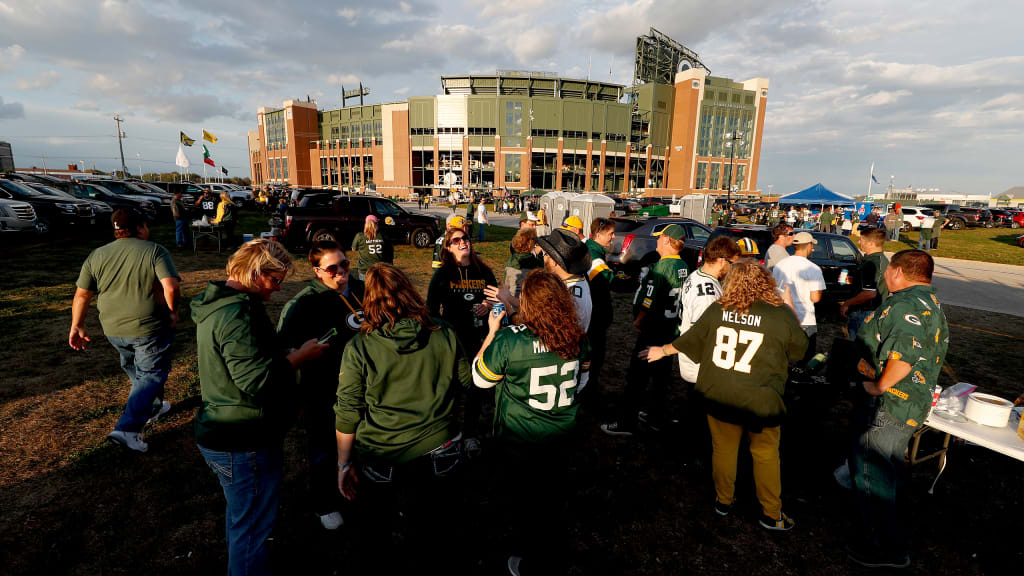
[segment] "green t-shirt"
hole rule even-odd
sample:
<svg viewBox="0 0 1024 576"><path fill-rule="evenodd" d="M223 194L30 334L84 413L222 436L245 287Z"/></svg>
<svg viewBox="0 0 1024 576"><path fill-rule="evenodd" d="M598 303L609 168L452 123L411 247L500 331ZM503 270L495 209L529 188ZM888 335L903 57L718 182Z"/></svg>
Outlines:
<svg viewBox="0 0 1024 576"><path fill-rule="evenodd" d="M169 325L169 309L164 299L162 286L160 280L173 277L179 278L169 252L163 247L153 242L136 238L118 239L95 250L88 256L82 267L76 284L78 288L96 293L100 320L105 336L132 338L147 337L157 333L161 328Z"/></svg>
<svg viewBox="0 0 1024 576"><path fill-rule="evenodd" d="M352 250L358 253L358 260L356 265L356 269L364 272L375 263L382 262L391 263L393 260L393 249L390 243L383 238L379 233L375 239L368 239L360 232L354 237L352 245Z"/></svg>
<svg viewBox="0 0 1024 576"><path fill-rule="evenodd" d="M689 269L679 255L665 256L657 261L643 278L634 298L634 317L642 311L646 312L643 329L644 335L663 341L667 341L676 337L679 312L679 294L688 275Z"/></svg>
<svg viewBox="0 0 1024 576"><path fill-rule="evenodd" d="M719 302L711 303L694 326L689 329L673 342L673 347L700 364L696 389L705 399L709 414L722 421L753 427L776 427L786 412L784 397L789 362L801 359L806 351L808 339L791 309L785 306L775 306L758 301L744 314L723 308Z"/></svg>
<svg viewBox="0 0 1024 576"><path fill-rule="evenodd" d="M922 424L930 407L933 387L937 382L948 347L949 337L947 321L935 294L934 288L928 285L916 285L891 294L882 307L868 316L857 334L857 342L862 358L857 370L866 378L877 381L889 360L901 360L911 365L911 370L905 378L887 390L882 399L882 408L912 428Z"/></svg>
<svg viewBox="0 0 1024 576"><path fill-rule="evenodd" d="M830 225L834 221L835 215L833 212L823 211L820 216L819 220L821 224Z"/></svg>
<svg viewBox="0 0 1024 576"><path fill-rule="evenodd" d="M566 434L575 427L579 403L578 395L585 387L589 377L590 351L585 338L582 343L579 357L567 360L548 350L537 336L525 325L505 327L498 331L492 343L473 364L473 377L477 386L484 388L498 387L495 399L494 435L513 444L537 443Z"/></svg>
<svg viewBox="0 0 1024 576"><path fill-rule="evenodd" d="M874 310L880 306L888 296L888 291L885 279L884 274L889 262L883 252L877 252L863 256L860 266L860 276L862 280L862 289L876 290L877 294L875 298L860 307L864 310Z"/></svg>

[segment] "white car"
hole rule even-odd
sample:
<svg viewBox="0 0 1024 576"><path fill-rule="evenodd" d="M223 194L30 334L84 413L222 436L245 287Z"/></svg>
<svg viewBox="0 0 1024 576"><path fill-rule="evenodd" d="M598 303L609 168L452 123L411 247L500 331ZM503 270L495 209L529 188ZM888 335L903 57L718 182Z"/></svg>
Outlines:
<svg viewBox="0 0 1024 576"><path fill-rule="evenodd" d="M912 230L919 230L923 226L927 228L932 228L935 219L933 210L929 208L911 207L902 207L903 221L902 231L906 232Z"/></svg>
<svg viewBox="0 0 1024 576"><path fill-rule="evenodd" d="M218 195L222 192L227 192L234 202L247 203L253 200L252 191L236 185L223 183L203 183L196 185L202 189L209 189L214 195Z"/></svg>
<svg viewBox="0 0 1024 576"><path fill-rule="evenodd" d="M32 206L28 203L12 200L4 199L0 199L0 237L6 237L6 234L30 234L36 232L36 215Z"/></svg>

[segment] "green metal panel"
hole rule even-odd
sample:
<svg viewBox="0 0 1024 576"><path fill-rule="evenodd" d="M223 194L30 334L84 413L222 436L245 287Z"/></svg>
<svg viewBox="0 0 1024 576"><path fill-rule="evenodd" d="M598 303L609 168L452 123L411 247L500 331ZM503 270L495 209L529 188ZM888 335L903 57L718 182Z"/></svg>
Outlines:
<svg viewBox="0 0 1024 576"><path fill-rule="evenodd" d="M561 114L561 101L554 98L532 98L531 101L533 116L532 125L532 129L555 130L560 130L562 121Z"/></svg>
<svg viewBox="0 0 1024 576"><path fill-rule="evenodd" d="M435 124L434 119L435 97L414 97L408 99L410 115L410 128L433 128Z"/></svg>

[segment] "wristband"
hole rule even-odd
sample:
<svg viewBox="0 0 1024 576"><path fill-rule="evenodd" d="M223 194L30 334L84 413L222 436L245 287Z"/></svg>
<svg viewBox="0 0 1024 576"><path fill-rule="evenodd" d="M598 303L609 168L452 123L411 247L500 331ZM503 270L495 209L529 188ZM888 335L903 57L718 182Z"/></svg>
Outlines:
<svg viewBox="0 0 1024 576"><path fill-rule="evenodd" d="M351 469L351 462L342 463L340 462L339 461L338 466L339 471L344 472L346 472Z"/></svg>

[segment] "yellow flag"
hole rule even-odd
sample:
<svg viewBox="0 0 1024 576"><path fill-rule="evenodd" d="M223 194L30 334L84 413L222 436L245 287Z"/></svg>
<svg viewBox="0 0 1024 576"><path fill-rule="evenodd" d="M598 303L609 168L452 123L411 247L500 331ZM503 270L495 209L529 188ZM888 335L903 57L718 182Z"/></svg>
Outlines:
<svg viewBox="0 0 1024 576"><path fill-rule="evenodd" d="M205 130L203 130L203 136L204 140L208 141L215 144L216 143L217 143L218 138L213 135Z"/></svg>

